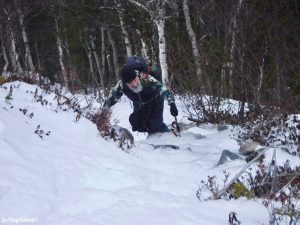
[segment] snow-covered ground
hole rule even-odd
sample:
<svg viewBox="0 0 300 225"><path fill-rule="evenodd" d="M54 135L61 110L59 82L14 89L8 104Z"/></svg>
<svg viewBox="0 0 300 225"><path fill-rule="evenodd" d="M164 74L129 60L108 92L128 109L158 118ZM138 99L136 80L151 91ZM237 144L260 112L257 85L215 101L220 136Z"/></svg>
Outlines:
<svg viewBox="0 0 300 225"><path fill-rule="evenodd" d="M259 201L242 199L236 200L221 200L199 201L196 195L201 180L206 179L210 175L215 175L221 179L225 170L234 176L246 162L242 160L231 161L217 167L223 149L238 153L239 147L236 142L230 138L230 129L220 132L212 125L185 131L206 135L203 139L194 139L188 136L177 138L173 136L166 137L162 140L157 139L157 144L161 142L180 145L181 150L159 149L153 150L152 146L144 144L145 135L135 133L136 144L129 154L117 147L115 143L103 139L99 136L96 126L84 117L75 123L76 114L72 111L57 110L54 94L44 95L49 102L46 106L36 102L33 96L36 86L15 82L0 86L0 224L12 224L16 223L52 225L187 225L219 225L228 224L228 214L233 210L243 225L269 225L268 211ZM129 129L128 117L131 111L130 102L124 98L112 108L114 117L120 125ZM166 103L164 115L166 123L170 124L173 120L169 112L169 107ZM10 101L5 99L11 84L15 87ZM181 112L178 119L183 120ZM43 93L39 88L38 93Z"/></svg>

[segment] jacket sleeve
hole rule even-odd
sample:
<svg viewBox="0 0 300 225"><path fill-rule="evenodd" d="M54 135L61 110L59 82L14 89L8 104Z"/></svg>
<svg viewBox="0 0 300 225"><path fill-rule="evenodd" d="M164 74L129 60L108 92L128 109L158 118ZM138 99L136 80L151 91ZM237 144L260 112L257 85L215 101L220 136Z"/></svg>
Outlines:
<svg viewBox="0 0 300 225"><path fill-rule="evenodd" d="M110 107L117 103L117 102L121 97L123 94L123 85L121 80L118 81L118 82L111 90L107 100L105 101L107 105L108 106Z"/></svg>
<svg viewBox="0 0 300 225"><path fill-rule="evenodd" d="M153 88L157 89L158 92L160 96L164 96L166 98L169 105L172 103L175 103L175 99L173 93L168 89L160 82L152 76L148 74L147 77L147 79L150 84Z"/></svg>

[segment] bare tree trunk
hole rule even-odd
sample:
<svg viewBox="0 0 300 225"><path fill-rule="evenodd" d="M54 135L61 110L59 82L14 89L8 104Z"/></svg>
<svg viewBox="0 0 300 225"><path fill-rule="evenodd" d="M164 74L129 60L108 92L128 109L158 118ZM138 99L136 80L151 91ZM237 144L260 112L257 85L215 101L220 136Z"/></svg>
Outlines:
<svg viewBox="0 0 300 225"><path fill-rule="evenodd" d="M118 55L116 46L115 42L112 37L111 34L110 30L108 28L107 30L109 41L112 47L113 55L112 53L114 67L115 69L115 81L117 82L120 78L119 72L120 70L118 62Z"/></svg>
<svg viewBox="0 0 300 225"><path fill-rule="evenodd" d="M41 62L39 53L38 46L37 42L35 42L35 48L37 60L38 71L40 72L41 70Z"/></svg>
<svg viewBox="0 0 300 225"><path fill-rule="evenodd" d="M103 25L102 24L100 28L101 32L101 52L102 68L102 74L104 78L105 70L105 66L106 56L105 41L105 29Z"/></svg>
<svg viewBox="0 0 300 225"><path fill-rule="evenodd" d="M158 14L157 18L159 18L155 20L156 25L157 25L159 40L159 57L161 69L162 77L162 81L164 85L170 86L168 72L167 56L166 49L166 40L165 33L166 5L166 1L164 0L159 0L156 6L158 7Z"/></svg>
<svg viewBox="0 0 300 225"><path fill-rule="evenodd" d="M59 62L61 67L63 80L65 86L67 90L69 90L68 81L68 74L67 70L63 61L64 56L62 44L62 41L60 37L59 30L59 25L57 19L55 19L57 35L57 46L59 54Z"/></svg>
<svg viewBox="0 0 300 225"><path fill-rule="evenodd" d="M220 96L225 97L226 95L226 74L227 62L224 62L222 66L220 80ZM226 51L226 46L224 49L224 54Z"/></svg>
<svg viewBox="0 0 300 225"><path fill-rule="evenodd" d="M132 56L132 47L129 40L129 35L125 27L124 16L122 9L121 3L118 1L117 0L118 13L120 24L122 32L125 45L127 56Z"/></svg>
<svg viewBox="0 0 300 225"><path fill-rule="evenodd" d="M232 20L233 25L232 29L231 46L230 50L229 73L229 97L232 98L233 98L233 77L234 59L234 52L236 48L236 43L237 25L237 16L239 15L243 2L243 0L239 0L236 12L233 17L233 22Z"/></svg>
<svg viewBox="0 0 300 225"><path fill-rule="evenodd" d="M2 53L5 63L5 65L4 65L2 73L6 73L9 65L9 60L7 55L7 51L5 46L4 44L4 40L2 32L2 27L0 27L1 28L0 31L0 41L1 43Z"/></svg>
<svg viewBox="0 0 300 225"><path fill-rule="evenodd" d="M7 31L6 33L8 42L10 42L9 49L8 48L11 63L13 68L13 72L17 72L19 74L23 74L23 69L21 66L19 59L19 55L16 49L16 41L15 34L13 28L14 27L13 24L9 8L10 7L6 8L8 9L4 8L3 11L7 16Z"/></svg>
<svg viewBox="0 0 300 225"><path fill-rule="evenodd" d="M106 60L108 68L108 72L109 76L108 79L108 83L110 84L114 77L113 74L113 67L111 61L111 55L107 53L106 54Z"/></svg>
<svg viewBox="0 0 300 225"><path fill-rule="evenodd" d="M97 89L98 87L99 89L100 85L96 77L96 75L94 69L92 54L91 49L90 51L90 47L87 51L87 54L89 62L89 66L90 72L92 79L96 85Z"/></svg>
<svg viewBox="0 0 300 225"><path fill-rule="evenodd" d="M166 53L166 49L165 30L165 20L163 19L159 19L161 20L156 20L155 22L157 26L159 39L159 57L161 69L162 75L162 80L163 84L169 86L168 67Z"/></svg>
<svg viewBox="0 0 300 225"><path fill-rule="evenodd" d="M35 68L33 62L32 57L28 40L27 34L25 29L24 20L24 15L20 7L20 3L19 0L14 0L15 6L16 6L19 18L19 21L22 33L22 36L25 48L25 60L28 64L31 71L33 73L35 72Z"/></svg>
<svg viewBox="0 0 300 225"><path fill-rule="evenodd" d="M191 42L192 48L192 50L196 67L196 74L199 80L201 85L203 86L202 69L201 71L200 56L199 51L197 43L197 38L195 33L192 27L191 22L190 13L189 11L188 0L183 0L183 9L185 17L186 24L186 28Z"/></svg>
<svg viewBox="0 0 300 225"><path fill-rule="evenodd" d="M276 86L276 91L277 103L281 105L281 104L285 103L283 102L285 97L286 87L285 81L283 73L283 63L282 56L278 50L276 50Z"/></svg>
<svg viewBox="0 0 300 225"><path fill-rule="evenodd" d="M102 24L100 28L101 32L101 52L102 68L102 78L103 86L102 86L104 93L105 96L107 96L109 92L107 91L110 90L106 88L105 85L105 81L104 77L106 73L105 67L106 63L105 64L106 60L107 57L106 56L105 39L105 28Z"/></svg>
<svg viewBox="0 0 300 225"><path fill-rule="evenodd" d="M148 54L148 50L147 45L144 39L140 30L138 29L136 29L136 31L141 41L142 46L141 53L144 58L149 59L150 59Z"/></svg>
<svg viewBox="0 0 300 225"><path fill-rule="evenodd" d="M14 34L11 27L10 28L10 37L11 43L10 54L11 60L14 70L14 72L17 72L19 74L23 74L23 68L21 66L19 59L19 54L17 53L16 46L16 42Z"/></svg>
<svg viewBox="0 0 300 225"><path fill-rule="evenodd" d="M104 76L102 72L100 60L98 53L96 52L96 48L94 40L95 40L95 36L94 38L90 32L89 37L90 41L92 50L96 63L97 69L99 74L100 80L100 84L104 91Z"/></svg>
<svg viewBox="0 0 300 225"><path fill-rule="evenodd" d="M264 55L261 61L261 63L259 67L259 80L256 92L256 104L260 105L261 103L261 92L264 76L265 59L267 52L267 47L264 54Z"/></svg>
<svg viewBox="0 0 300 225"><path fill-rule="evenodd" d="M141 8L147 12L151 17L156 26L157 27L159 40L158 39L159 45L159 58L162 76L162 83L167 86L171 85L170 84L168 74L168 66L167 62L166 45L165 31L166 9L166 1L164 0L158 0L154 2L155 6L154 5L155 10L151 10L145 5L135 0L129 0L131 3ZM153 1L146 1L145 4L149 4L153 3Z"/></svg>
<svg viewBox="0 0 300 225"><path fill-rule="evenodd" d="M95 39L90 33L89 36L91 46L91 50L93 54L95 59L96 65L100 80L100 85L103 89L104 87L104 83L102 73L101 65L99 56L97 52L96 52L94 40Z"/></svg>
<svg viewBox="0 0 300 225"><path fill-rule="evenodd" d="M69 71L73 68L73 66L71 54L69 44L66 36L65 39L64 44L67 56L68 67Z"/></svg>
<svg viewBox="0 0 300 225"><path fill-rule="evenodd" d="M90 74L92 79L96 86L100 93L100 85L96 76L96 74L94 70L94 66L92 54L92 50L90 46L89 41L86 40L87 34L87 29L83 29L85 30L85 34L81 37L81 41L82 41L86 51L88 57L89 65Z"/></svg>

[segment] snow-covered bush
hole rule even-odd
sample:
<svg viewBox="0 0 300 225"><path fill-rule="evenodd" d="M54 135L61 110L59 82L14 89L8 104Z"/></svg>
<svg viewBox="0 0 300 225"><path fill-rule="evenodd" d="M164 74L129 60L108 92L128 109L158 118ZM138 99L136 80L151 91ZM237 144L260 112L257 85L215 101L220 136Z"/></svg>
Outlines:
<svg viewBox="0 0 300 225"><path fill-rule="evenodd" d="M256 141L262 145L267 146L273 145L283 149L287 152L293 155L300 155L300 115L295 114L289 115L287 113L283 113L276 110L267 110L267 111L258 116L253 119L250 119L240 125L243 129L239 131L237 137L237 141L241 142L245 141L250 140Z"/></svg>

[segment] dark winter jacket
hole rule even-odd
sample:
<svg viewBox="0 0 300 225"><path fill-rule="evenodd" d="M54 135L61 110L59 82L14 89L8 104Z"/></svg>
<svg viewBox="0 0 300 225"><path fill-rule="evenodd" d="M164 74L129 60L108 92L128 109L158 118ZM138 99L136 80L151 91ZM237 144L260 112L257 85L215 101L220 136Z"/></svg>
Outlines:
<svg viewBox="0 0 300 225"><path fill-rule="evenodd" d="M112 89L106 104L109 107L113 105L120 99L123 94L124 93L129 99L133 101L135 108L136 106L143 107L144 107L150 104L155 100L160 97L166 98L168 102L169 105L175 102L174 97L174 95L160 83L160 82L150 75L145 73L140 72L138 76L141 82L143 89L140 93L135 93L129 89L127 85L120 80Z"/></svg>

